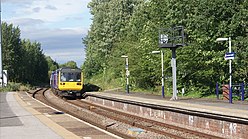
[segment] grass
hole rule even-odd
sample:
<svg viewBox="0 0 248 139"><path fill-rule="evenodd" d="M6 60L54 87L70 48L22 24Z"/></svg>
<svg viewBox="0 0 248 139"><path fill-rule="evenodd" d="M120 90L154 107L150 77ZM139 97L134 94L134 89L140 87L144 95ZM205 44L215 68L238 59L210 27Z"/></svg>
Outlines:
<svg viewBox="0 0 248 139"><path fill-rule="evenodd" d="M4 92L15 91L26 91L31 89L31 86L27 84L26 85L19 83L11 82L10 81L6 87L2 87L0 88L0 92Z"/></svg>

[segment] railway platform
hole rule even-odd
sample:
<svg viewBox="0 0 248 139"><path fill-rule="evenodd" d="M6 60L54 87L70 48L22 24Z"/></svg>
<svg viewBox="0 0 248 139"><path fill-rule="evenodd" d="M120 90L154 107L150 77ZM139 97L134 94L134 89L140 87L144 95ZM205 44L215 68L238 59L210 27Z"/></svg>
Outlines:
<svg viewBox="0 0 248 139"><path fill-rule="evenodd" d="M116 92L112 91L110 92L87 92L88 97L89 96L98 96L106 98L110 98L112 99L133 101L135 103L139 103L156 105L165 106L184 109L203 112L212 113L230 116L238 117L243 118L247 118L248 120L248 101L234 101L231 105L228 100L206 99L198 99L192 98L178 97L178 100L172 100L171 101L169 97L162 98L161 96L148 94L134 93L131 92L128 94L124 92Z"/></svg>
<svg viewBox="0 0 248 139"><path fill-rule="evenodd" d="M118 138L102 130L76 118L48 106L32 98L32 92L29 94L25 92L9 92L5 93L1 92L0 97L1 102L0 105L0 138L3 139L56 139L98 139L102 138L107 139L111 139Z"/></svg>
<svg viewBox="0 0 248 139"><path fill-rule="evenodd" d="M197 99L180 97L175 101L168 98L162 98L161 96L144 94L136 93L131 92L128 94L124 92L115 92L86 92L86 100L113 108L130 113L132 113L151 119L180 127L187 128L192 130L196 130L204 132L208 134L214 134L223 138L247 138L248 134L248 101L239 102L241 101L233 101L233 104L230 104L228 100L206 99Z"/></svg>
<svg viewBox="0 0 248 139"><path fill-rule="evenodd" d="M17 98L17 94L14 92L9 92L5 93L0 93L1 104L0 111L0 138L3 139L16 139L18 138L29 139L33 138L38 139L45 139L43 138L52 139L62 139L62 136L59 135L52 130L41 122L40 119L44 119L45 121L44 116L43 116L31 109L25 104L22 102ZM36 117L38 116L39 118Z"/></svg>

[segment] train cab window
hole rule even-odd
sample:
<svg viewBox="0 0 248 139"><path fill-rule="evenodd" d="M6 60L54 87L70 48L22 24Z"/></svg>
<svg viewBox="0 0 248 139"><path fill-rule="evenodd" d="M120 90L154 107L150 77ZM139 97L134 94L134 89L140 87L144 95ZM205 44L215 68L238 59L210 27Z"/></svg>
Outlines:
<svg viewBox="0 0 248 139"><path fill-rule="evenodd" d="M63 82L67 81L66 74L67 73L61 73L61 78L59 79Z"/></svg>
<svg viewBox="0 0 248 139"><path fill-rule="evenodd" d="M70 80L68 81L76 82L80 82L81 80L81 73L77 72L73 72L75 73L70 73Z"/></svg>
<svg viewBox="0 0 248 139"><path fill-rule="evenodd" d="M81 73L77 73L76 80L77 82L81 82Z"/></svg>
<svg viewBox="0 0 248 139"><path fill-rule="evenodd" d="M79 72L80 73L76 72L69 72L71 73L63 72L65 73L61 73L61 80L60 78L61 82L81 82L81 73Z"/></svg>

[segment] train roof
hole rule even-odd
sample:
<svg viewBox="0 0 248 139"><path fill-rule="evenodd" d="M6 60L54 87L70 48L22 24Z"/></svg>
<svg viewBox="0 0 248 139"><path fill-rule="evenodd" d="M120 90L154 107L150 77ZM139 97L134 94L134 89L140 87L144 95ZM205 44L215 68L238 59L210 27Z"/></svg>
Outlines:
<svg viewBox="0 0 248 139"><path fill-rule="evenodd" d="M73 68L67 67L63 67L58 69L54 71L51 72L54 73L59 71L66 72L72 72L73 71L77 72L81 72L83 71L79 68Z"/></svg>
<svg viewBox="0 0 248 139"><path fill-rule="evenodd" d="M71 72L72 71L79 72L83 71L79 68L72 68L68 67L64 67L59 69L57 69L63 72Z"/></svg>

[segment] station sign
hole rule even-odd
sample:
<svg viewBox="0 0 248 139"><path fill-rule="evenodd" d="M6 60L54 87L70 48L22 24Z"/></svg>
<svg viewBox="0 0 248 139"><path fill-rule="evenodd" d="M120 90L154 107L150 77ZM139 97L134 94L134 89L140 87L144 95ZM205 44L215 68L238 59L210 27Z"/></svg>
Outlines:
<svg viewBox="0 0 248 139"><path fill-rule="evenodd" d="M230 52L229 54L229 52L225 54L225 60L230 60L234 59L235 55L235 53L234 52Z"/></svg>

